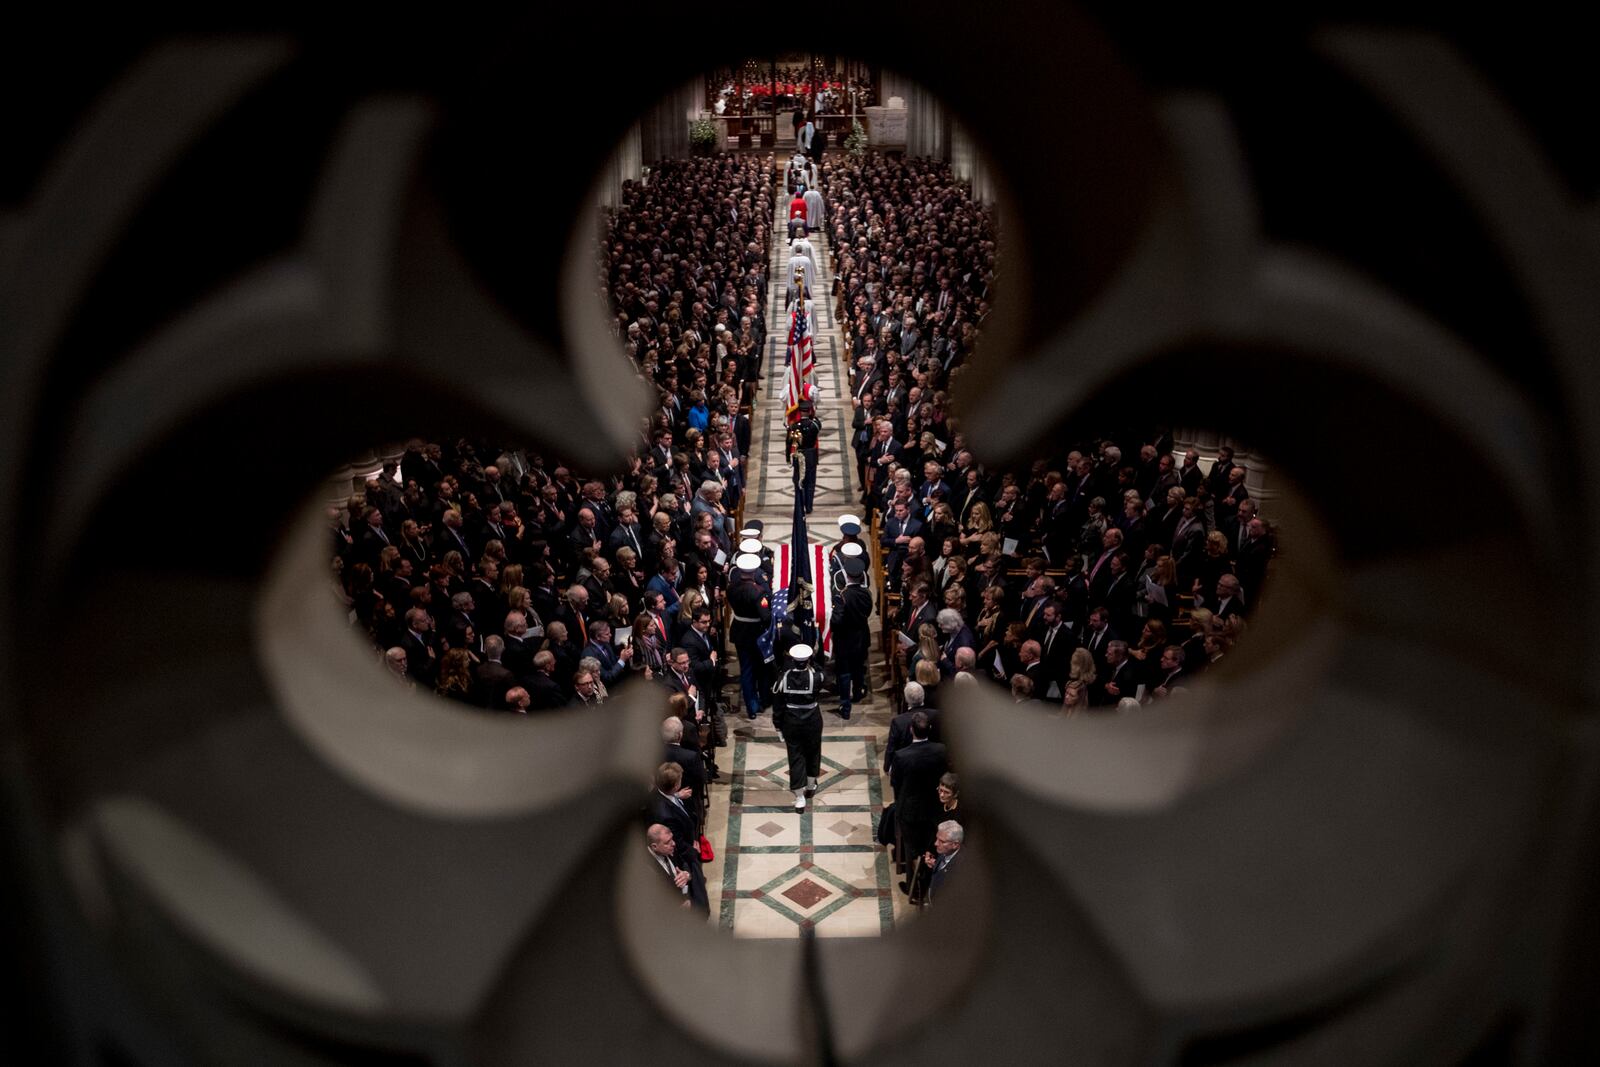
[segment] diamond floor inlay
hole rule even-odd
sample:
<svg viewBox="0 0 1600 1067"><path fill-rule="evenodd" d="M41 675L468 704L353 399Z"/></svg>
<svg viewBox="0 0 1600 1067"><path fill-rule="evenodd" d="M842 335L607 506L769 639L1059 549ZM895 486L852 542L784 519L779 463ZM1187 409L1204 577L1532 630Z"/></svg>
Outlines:
<svg viewBox="0 0 1600 1067"><path fill-rule="evenodd" d="M770 838L782 832L783 827L773 822L768 822L755 828L757 831Z"/></svg>
<svg viewBox="0 0 1600 1067"><path fill-rule="evenodd" d="M833 891L821 885L809 878L803 878L780 894L792 901L804 909L809 909L833 894Z"/></svg>

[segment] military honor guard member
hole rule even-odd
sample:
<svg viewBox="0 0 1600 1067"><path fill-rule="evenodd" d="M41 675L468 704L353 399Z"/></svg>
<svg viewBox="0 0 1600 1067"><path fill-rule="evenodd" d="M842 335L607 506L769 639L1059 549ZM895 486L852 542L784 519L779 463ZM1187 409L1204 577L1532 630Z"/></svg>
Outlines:
<svg viewBox="0 0 1600 1067"><path fill-rule="evenodd" d="M853 700L870 700L870 689L867 671L867 661L870 648L870 620L873 609L873 597L863 584L867 568L863 555L847 554L842 557L845 586L834 596L832 634L839 698L839 713L844 720L850 719Z"/></svg>
<svg viewBox="0 0 1600 1067"><path fill-rule="evenodd" d="M779 676L774 685L774 725L784 738L789 760L789 780L796 812L804 812L809 798L815 795L820 771L822 734L823 730L819 702L822 676L810 663L813 651L810 645L794 644L788 650L789 665Z"/></svg>
<svg viewBox="0 0 1600 1067"><path fill-rule="evenodd" d="M733 614L731 634L739 660L741 692L749 719L757 719L765 703L759 682L761 658L756 639L771 627L770 586L763 580L760 556L743 552L735 558L735 568L728 595Z"/></svg>

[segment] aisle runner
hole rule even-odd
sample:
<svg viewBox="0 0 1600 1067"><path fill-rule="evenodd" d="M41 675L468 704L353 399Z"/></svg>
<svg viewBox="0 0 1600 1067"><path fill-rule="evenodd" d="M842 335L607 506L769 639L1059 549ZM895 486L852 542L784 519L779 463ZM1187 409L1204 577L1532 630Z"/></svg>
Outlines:
<svg viewBox="0 0 1600 1067"><path fill-rule="evenodd" d="M767 713L752 723L735 713L739 726L730 735L731 775L713 788L708 827L718 858L705 867L714 921L739 937L797 937L804 928L823 936L878 936L907 911L904 895L895 890L887 853L874 842L874 829L891 792L881 762L891 705L880 693L870 704L857 703L848 724L838 717L836 699L824 696L823 770L817 794L805 814L795 813L788 787L786 750ZM780 196L774 221L769 300L768 350L748 470L746 519L761 519L779 561L786 560L793 515L793 486L783 452L786 438L782 393L787 326L783 285L787 269L786 197ZM811 234L820 276L813 296L818 414L824 421L814 510L808 521L812 552L823 557L838 537L837 516L858 511L848 434L851 412L831 294L832 265L825 232ZM827 574L814 555L813 575Z"/></svg>

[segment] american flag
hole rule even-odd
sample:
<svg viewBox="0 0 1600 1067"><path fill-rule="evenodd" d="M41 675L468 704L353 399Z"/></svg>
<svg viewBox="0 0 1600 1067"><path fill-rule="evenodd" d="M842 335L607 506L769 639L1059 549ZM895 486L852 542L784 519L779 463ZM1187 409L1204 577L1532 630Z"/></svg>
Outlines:
<svg viewBox="0 0 1600 1067"><path fill-rule="evenodd" d="M810 575L827 575L826 548L822 543L808 543L798 552L788 543L777 546L774 588L786 591L790 584L790 574L802 553L810 565L810 574L800 573L810 581ZM820 637L819 643L822 650L831 652L831 590L824 585L819 589L813 582L812 601L813 620L818 629Z"/></svg>
<svg viewBox="0 0 1600 1067"><path fill-rule="evenodd" d="M792 317L786 352L786 375L784 387L784 397L787 419L794 418L806 384L814 383L814 360L812 335L805 309L804 298L798 298Z"/></svg>

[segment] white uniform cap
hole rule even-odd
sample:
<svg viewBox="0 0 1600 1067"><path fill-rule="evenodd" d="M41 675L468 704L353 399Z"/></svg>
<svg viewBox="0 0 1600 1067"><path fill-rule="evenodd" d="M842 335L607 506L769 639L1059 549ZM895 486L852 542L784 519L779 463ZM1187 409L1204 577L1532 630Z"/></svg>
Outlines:
<svg viewBox="0 0 1600 1067"><path fill-rule="evenodd" d="M854 557L863 555L863 548L859 543L853 542L845 542L840 545L840 551L843 556Z"/></svg>
<svg viewBox="0 0 1600 1067"><path fill-rule="evenodd" d="M760 570L761 566L761 561L758 555L744 553L737 556L735 560L735 566L742 571L751 572Z"/></svg>
<svg viewBox="0 0 1600 1067"><path fill-rule="evenodd" d="M741 538L758 538L762 531L752 527L748 527L738 532Z"/></svg>
<svg viewBox="0 0 1600 1067"><path fill-rule="evenodd" d="M849 514L840 515L836 522L842 527L847 524L853 524L860 528L861 522L859 517Z"/></svg>
<svg viewBox="0 0 1600 1067"><path fill-rule="evenodd" d="M813 650L811 646L804 644L797 644L790 647L788 655L797 662L803 663L813 655Z"/></svg>
<svg viewBox="0 0 1600 1067"><path fill-rule="evenodd" d="M738 548L740 553L754 554L759 555L762 549L762 545L760 541L754 538L746 538L739 543Z"/></svg>

